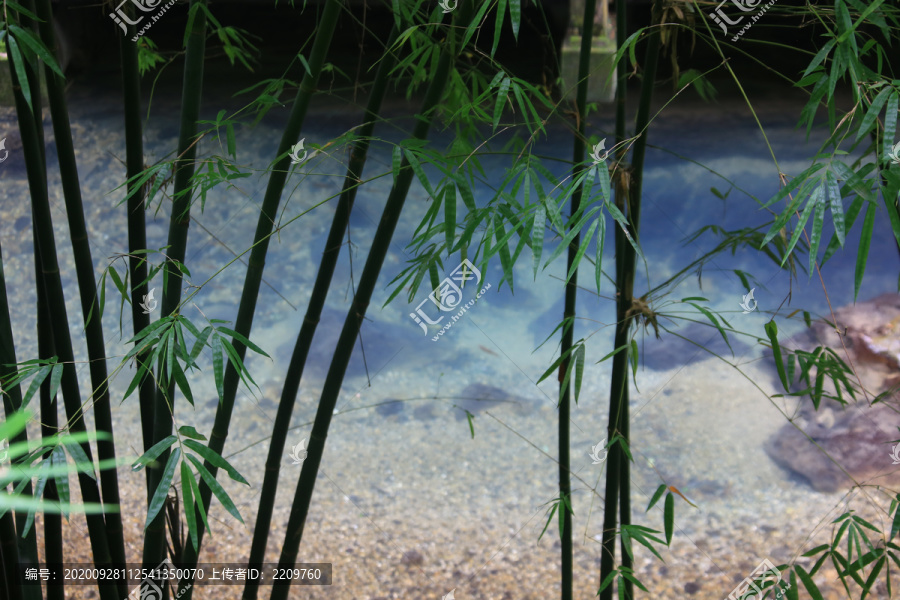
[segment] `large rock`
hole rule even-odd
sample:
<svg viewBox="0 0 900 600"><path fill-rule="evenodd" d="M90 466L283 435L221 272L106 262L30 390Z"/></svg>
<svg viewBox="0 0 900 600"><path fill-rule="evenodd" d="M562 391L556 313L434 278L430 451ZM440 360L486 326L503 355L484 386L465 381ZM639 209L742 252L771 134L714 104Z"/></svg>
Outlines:
<svg viewBox="0 0 900 600"><path fill-rule="evenodd" d="M848 405L824 398L817 411L809 398L803 399L795 422L799 429L788 423L778 432L767 446L768 453L778 464L808 479L814 488L820 491L832 492L853 485L849 475L861 484L893 486L900 484L900 456L900 447L897 454L892 455L892 441L900 439L900 376L900 294L885 294L870 301L840 308L835 313L837 329L824 322L817 322L803 335L799 336L790 347L810 351L821 345L834 350L848 365L852 365L869 394L869 403L861 391L856 391L857 399L847 398ZM831 394L835 392L830 380L826 377L825 392ZM887 394L876 404L870 405L871 400L883 393ZM847 379L857 387L856 377L851 373ZM843 345L837 331L843 333Z"/></svg>

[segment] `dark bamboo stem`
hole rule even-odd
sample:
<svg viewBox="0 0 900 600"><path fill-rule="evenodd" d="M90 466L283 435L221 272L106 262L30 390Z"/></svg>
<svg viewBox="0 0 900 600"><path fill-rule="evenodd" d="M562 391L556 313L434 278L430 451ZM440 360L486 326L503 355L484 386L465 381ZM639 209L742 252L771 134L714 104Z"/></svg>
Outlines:
<svg viewBox="0 0 900 600"><path fill-rule="evenodd" d="M97 452L99 460L110 460L116 457L109 392L105 344L90 245L85 223L82 198L65 96L65 80L46 66L45 74L61 178L82 309L93 392L92 396L97 432L107 432L109 436L102 436L97 442ZM105 530L111 557L115 564L125 566L124 539L120 512L110 512L105 515ZM35 0L42 42L56 56L56 42L52 24L52 11L49 0ZM116 469L105 469L100 472L101 491L104 504L119 505L119 489ZM124 577L119 580L119 593L124 597L128 592Z"/></svg>
<svg viewBox="0 0 900 600"><path fill-rule="evenodd" d="M130 181L144 170L143 153L140 78L137 47L130 39L134 37L136 29L134 25L127 24L127 34L120 38L126 153L126 180ZM132 283L131 290L133 331L135 335L150 325L150 316L139 307L148 292L148 285L144 282L149 274L146 257L134 253L146 248L145 207L145 194L143 190L135 191L136 183L130 183L126 193L131 195L127 202L128 217L129 276ZM139 384L138 391L144 452L151 448L153 437L155 384L151 377L146 377ZM148 366L147 361L150 350L136 355L136 369L140 369L142 365ZM150 486L150 469L144 469L147 482L147 500L149 504L153 491ZM134 10L130 2L127 9L133 14Z"/></svg>
<svg viewBox="0 0 900 600"><path fill-rule="evenodd" d="M17 532L22 531L26 516L19 511L8 511L0 520L0 554L3 560L3 570L5 575L0 582L0 592L5 591L4 597L13 600L24 600L23 592L29 587L19 585L18 569L20 564L37 563L37 545L33 527L25 541ZM0 249L0 380L6 380L17 377L16 358L2 258L2 249ZM7 420L21 408L22 398L20 386L16 385L5 388L1 395ZM27 441L27 432L23 429L18 435L9 440L9 444ZM31 483L27 483L22 495L29 496L33 494ZM29 593L28 598L35 598L34 593ZM40 598L39 590L36 598ZM23 552L19 553L21 545Z"/></svg>
<svg viewBox="0 0 900 600"><path fill-rule="evenodd" d="M195 12L192 29L188 34L183 81L180 131L174 185L174 196L168 236L168 258L164 267L168 276L162 299L162 315L169 316L177 310L181 302L182 274L173 261L184 261L190 217L191 189L191 180L195 171L197 122L199 117L203 78L207 21L205 10L198 10L198 5L205 5L207 0L191 0L190 10ZM158 386L154 404L153 444L171 434L173 422L175 381L168 383L165 390ZM143 553L143 568L154 569L163 559L165 554L165 511L160 511L146 529ZM168 448L151 468L150 489L155 490L159 486L163 470L169 458Z"/></svg>
<svg viewBox="0 0 900 600"><path fill-rule="evenodd" d="M358 288L346 317L324 385L308 444L307 457L303 463L294 498L279 562L282 566L293 565L297 558L307 515L326 441L331 419L357 337L410 187L414 172L405 156L388 198L360 279ZM421 140L426 139L434 115L434 111L443 95L458 48L460 31L468 25L472 14L472 0L463 0L454 21L460 25L452 28L448 36L448 43L443 45L437 68L428 86L412 137ZM285 585L274 587L270 600L286 600L291 587Z"/></svg>
<svg viewBox="0 0 900 600"><path fill-rule="evenodd" d="M40 260L38 250L34 252L37 299L37 333L39 358L47 359L56 355L50 323L52 316L49 311L46 289L40 274ZM62 527L62 519L60 514L45 511L43 515L44 525L45 562L60 564L64 563ZM58 434L58 417L56 399L51 394L51 381L48 377L40 387L41 423L41 434L44 439ZM65 587L63 581L47 583L47 600L65 600ZM55 478L49 477L45 485L44 498L48 501L59 501ZM46 461L52 451L46 451L43 457Z"/></svg>
<svg viewBox="0 0 900 600"><path fill-rule="evenodd" d="M565 376L571 360L571 355L560 365L559 383L567 382L561 392L558 422L559 466L559 493L561 501L558 510L563 510L561 536L561 600L571 600L573 592L573 561L572 516L561 499L571 500L570 457L570 434L571 378L566 382ZM596 8L596 0L587 0L584 4L582 40L580 51L576 108L578 127L573 144L573 177L581 170L585 155L587 93L589 84L594 15ZM573 344L577 294L577 269L565 286L564 325L561 344L561 354L570 354ZM580 212L584 191L581 185L574 190L571 200L571 212L573 224L577 220L575 216ZM577 233L569 244L566 273L570 271L576 259L581 236Z"/></svg>
<svg viewBox="0 0 900 600"><path fill-rule="evenodd" d="M359 133L359 137L350 152L350 159L341 194L335 212L310 300L292 355L285 379L266 462L264 481L262 486L250 554L249 564L256 564L264 562L269 530L277 489L281 463L294 405L308 355L327 295L338 259L342 243L362 174L371 137L380 112L390 73L395 63L394 53L387 53L381 60L365 113L364 124ZM258 593L258 583L250 580L245 587L242 600L255 600ZM397 32L394 27L384 47L390 48L396 38Z"/></svg>
<svg viewBox="0 0 900 600"><path fill-rule="evenodd" d="M52 320L53 337L59 360L63 365L61 385L71 432L76 433L85 433L82 406L68 324L67 314L57 258L55 240L47 190L42 146L34 113L29 108L12 64L10 69L26 165L26 169L32 201L32 211L36 233L35 248L40 254L42 275L46 288ZM86 517L95 565L99 567L109 566L110 558L103 515L89 513ZM100 503L101 499L96 480L80 471L78 475L83 501L90 503ZM120 600L115 581L99 585L101 600ZM89 460L93 461L90 445L86 441L79 444ZM40 87L36 87L33 97L39 99Z"/></svg>

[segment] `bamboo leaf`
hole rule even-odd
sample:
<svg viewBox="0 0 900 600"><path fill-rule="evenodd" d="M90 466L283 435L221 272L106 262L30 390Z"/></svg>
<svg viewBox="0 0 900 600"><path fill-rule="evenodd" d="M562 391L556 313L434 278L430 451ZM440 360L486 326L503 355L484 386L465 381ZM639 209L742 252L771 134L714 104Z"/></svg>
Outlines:
<svg viewBox="0 0 900 600"><path fill-rule="evenodd" d="M765 331L772 345L773 356L779 378L786 392L790 393L790 388L783 363L781 349L777 337L778 330L775 321L771 320L765 324Z"/></svg>
<svg viewBox="0 0 900 600"><path fill-rule="evenodd" d="M833 173L830 170L826 172L826 184L827 194L829 198L831 211L835 229L835 234L842 248L845 240L845 229L844 216L840 188Z"/></svg>
<svg viewBox="0 0 900 600"><path fill-rule="evenodd" d="M887 104L884 122L884 126L882 156L885 157L892 151L892 144L896 134L898 115L898 103L900 103L900 92L895 91L888 99Z"/></svg>
<svg viewBox="0 0 900 600"><path fill-rule="evenodd" d="M606 229L605 220L605 216L601 213L598 218L599 228L596 247L595 266L595 279L596 289L598 293L600 292L602 271L602 254L605 242L605 233Z"/></svg>
<svg viewBox="0 0 900 600"><path fill-rule="evenodd" d="M70 500L70 493L68 473L56 473L54 476L58 500L65 505L69 504ZM50 457L52 465L60 467L67 467L65 453L61 446L57 446L52 452ZM62 514L68 518L68 511L64 509Z"/></svg>
<svg viewBox="0 0 900 600"><path fill-rule="evenodd" d="M52 365L46 365L38 370L23 398L21 408L26 408L31 399L38 390L43 382L49 374L52 368Z"/></svg>
<svg viewBox="0 0 900 600"><path fill-rule="evenodd" d="M572 277L577 270L579 264L592 239L594 233L598 226L597 219L591 225L587 233L585 234L584 239L580 245L567 275L566 282L567 284L572 278ZM600 217L602 220L602 215Z"/></svg>
<svg viewBox="0 0 900 600"><path fill-rule="evenodd" d="M231 329L224 327L219 327L218 331L226 333L256 353L271 359L271 357L258 346L241 334Z"/></svg>
<svg viewBox="0 0 900 600"><path fill-rule="evenodd" d="M812 201L815 205L812 229L810 237L809 250L809 274L811 279L814 270L822 235L822 231L824 223L824 215L826 207L826 203L824 198L825 192L824 188L819 187L814 194Z"/></svg>
<svg viewBox="0 0 900 600"><path fill-rule="evenodd" d="M180 466L181 476L182 500L185 512L185 519L187 522L191 541L195 551L199 549L199 543L193 492L190 482L193 481L193 474L186 462L182 461Z"/></svg>
<svg viewBox="0 0 900 600"><path fill-rule="evenodd" d="M223 385L224 379L224 366L223 357L222 338L215 334L212 339L212 357L215 383L220 403L224 400L224 389Z"/></svg>
<svg viewBox="0 0 900 600"><path fill-rule="evenodd" d="M500 84L499 89L497 93L492 122L493 130L495 132L501 117L505 103L506 103L511 82L509 77L504 77Z"/></svg>
<svg viewBox="0 0 900 600"><path fill-rule="evenodd" d="M501 36L502 27L507 7L507 0L499 0L496 14L493 43L490 55L492 59L494 58Z"/></svg>
<svg viewBox="0 0 900 600"><path fill-rule="evenodd" d="M180 364L176 361L173 361L174 365L173 372L174 379L178 387L181 391L185 398L194 407L194 401L189 383Z"/></svg>
<svg viewBox="0 0 900 600"><path fill-rule="evenodd" d="M867 207L860 239L854 277L854 302L856 301L860 289L866 266L874 227L876 208L875 202L870 202Z"/></svg>
<svg viewBox="0 0 900 600"><path fill-rule="evenodd" d="M193 475L188 467L188 473L191 475L187 479L193 498L200 499L201 495L198 484ZM203 501L196 501L196 505L200 513L202 521L206 530L209 531L209 525L206 512L203 505Z"/></svg>
<svg viewBox="0 0 900 600"><path fill-rule="evenodd" d="M515 39L518 41L518 35L520 27L521 17L521 7L520 0L509 0L509 6L511 22L512 27Z"/></svg>
<svg viewBox="0 0 900 600"><path fill-rule="evenodd" d="M544 231L546 224L546 212L543 205L539 205L535 212L532 228L532 249L534 258L533 262L534 274L535 281L539 266L544 244Z"/></svg>
<svg viewBox="0 0 900 600"><path fill-rule="evenodd" d="M184 445L193 450L217 468L225 470L232 479L249 486L250 485L230 463L213 450L207 446L191 439L185 439Z"/></svg>
<svg viewBox="0 0 900 600"><path fill-rule="evenodd" d="M859 141L863 136L868 134L873 129L876 120L885 104L893 91L893 87L886 86L874 99L860 124L855 141Z"/></svg>
<svg viewBox="0 0 900 600"><path fill-rule="evenodd" d="M824 600L822 595L817 586L813 581L809 574L799 565L794 565L794 570L802 581L807 591L813 600Z"/></svg>
<svg viewBox="0 0 900 600"><path fill-rule="evenodd" d="M574 394L575 402L577 405L581 388L584 369L585 357L585 348L584 344L579 344L575 352L575 371Z"/></svg>
<svg viewBox="0 0 900 600"><path fill-rule="evenodd" d="M69 454L73 459L76 465L78 471L96 480L96 475L93 462L89 458L79 443L70 435L65 435L60 438L60 440L67 450Z"/></svg>
<svg viewBox="0 0 900 600"><path fill-rule="evenodd" d="M181 457L181 448L175 448L169 457L167 464L162 474L159 485L154 492L148 507L148 512L145 524L145 529L150 525L165 504L174 473Z"/></svg>
<svg viewBox="0 0 900 600"><path fill-rule="evenodd" d="M667 487L665 484L660 484L652 497L645 512L648 512L658 501L666 491Z"/></svg>
<svg viewBox="0 0 900 600"><path fill-rule="evenodd" d="M168 448L177 441L176 436L170 435L154 445L148 450L132 464L132 471L138 471L153 461Z"/></svg>
<svg viewBox="0 0 900 600"><path fill-rule="evenodd" d="M239 512L230 498L227 493L200 461L188 453L186 458L191 461L194 465L201 477L226 510L240 522L244 523Z"/></svg>
<svg viewBox="0 0 900 600"><path fill-rule="evenodd" d="M445 241L448 253L452 251L456 226L456 205L457 201L456 194L456 186L449 184L444 187L444 219Z"/></svg>
<svg viewBox="0 0 900 600"><path fill-rule="evenodd" d="M664 525L666 541L667 546L670 546L674 530L674 496L672 493L668 493L665 498L664 515Z"/></svg>
<svg viewBox="0 0 900 600"><path fill-rule="evenodd" d="M33 111L32 94L25 69L22 53L16 41L13 37L7 37L8 52L12 59L13 65L24 97L30 110Z"/></svg>

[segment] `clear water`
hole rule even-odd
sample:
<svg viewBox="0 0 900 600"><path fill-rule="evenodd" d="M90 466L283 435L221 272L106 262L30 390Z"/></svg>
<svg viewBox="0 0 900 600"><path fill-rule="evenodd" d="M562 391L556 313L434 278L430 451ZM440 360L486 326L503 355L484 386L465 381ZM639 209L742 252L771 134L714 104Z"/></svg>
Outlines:
<svg viewBox="0 0 900 600"><path fill-rule="evenodd" d="M328 589L302 591L310 597L439 597L456 587L456 598L545 598L558 590L555 525L538 541L556 485L556 377L535 383L555 357L557 338L538 348L562 316L564 258L534 276L531 253L524 251L515 272L515 293L499 283L502 273L497 259L480 276L492 289L435 343L409 316L430 291L424 283L411 303L403 293L385 307L390 282L413 257L407 246L429 203L428 194L415 180L364 325L333 420L301 552L302 560L335 563L335 585ZM767 394L780 391L755 339L765 337L763 324L775 314L782 331L798 331L798 323L784 318L797 307L825 315L828 307L818 276L791 279L760 252L745 249L713 258L698 278L686 277L665 300L704 295L744 335L729 353L713 329L693 327L689 335L699 344L711 344L730 364L665 334L638 336L647 361L638 372L632 396L634 522L662 530L662 513L643 511L662 476L700 507L679 503L672 549L661 549L666 565L641 550L635 566L659 597L722 598L765 557L781 563L821 542L821 518L838 508L840 495L818 494L777 467L763 451L767 440L786 421ZM728 230L760 224L770 218L758 206L778 190L778 174L764 140L745 106L735 99L711 107L694 101L675 103L652 126L645 172L641 240L646 259L635 287L639 295L668 278L715 245L710 236L682 245L697 228L714 223ZM248 546L280 387L305 310L344 173L346 148L336 148L333 157L318 156L292 171L280 208L280 233L271 243L251 338L273 357L251 357L247 363L261 390L241 390L226 451L252 486L224 483L239 501L246 528L219 511L212 549L201 560L241 560ZM204 210L194 209L186 261L200 290L184 313L191 318L235 319L245 269L238 261L220 273L221 266L249 247L286 111L275 110L259 127L238 129L238 164L255 175L210 193ZM584 598L596 593L605 465L592 464L591 448L606 437L610 362L594 364L612 350L614 314L611 283L605 282L600 297L584 288L579 294L576 338L589 337L587 371L572 421L577 592ZM70 106L97 274L128 247L124 208L120 206L125 134L116 90L100 86L74 91ZM307 438L331 354L391 185L389 145L374 143L350 225L351 251L344 247L293 415L290 445ZM0 225L19 361L34 356L32 268L27 185L22 171L6 170ZM817 146L794 128L800 104L770 97L756 105L781 170L793 176L806 167ZM860 299L896 289L899 256L881 207ZM178 95L158 94L144 138L148 165L171 152L177 140ZM822 273L834 308L850 302L859 224ZM360 111L314 105L301 136L322 145L357 124ZM209 364L194 377L196 412L179 399L177 418L208 434L216 406ZM472 383L492 386L521 401L525 408L501 404L475 414L474 437L456 405ZM285 456L268 559L276 561L300 467ZM51 193L64 279L74 283L58 175L50 152ZM114 409L120 453L140 454L135 397ZM117 308L110 299L104 322L112 371L128 348L129 325L119 337ZM556 125L534 152L565 161L571 154L571 134ZM163 201L156 217L148 211L148 246L165 246L169 202ZM510 157L484 158L488 176L477 193L482 203L505 173ZM126 507L130 558L138 560L142 517L138 503ZM734 269L754 274L758 310L744 315L739 305L744 290ZM67 302L73 333L81 332L77 295L68 287ZM123 487L142 490L144 476L121 469ZM127 367L112 382L120 398L133 374ZM596 134L612 139L610 118L595 117ZM404 553L414 549L425 557L422 566L402 564ZM700 314L672 304L660 309L704 321ZM225 154L215 139L201 142L202 153ZM708 191L730 189L723 176L736 182L726 203ZM604 267L612 277L611 219ZM376 134L396 143L404 136L384 126ZM433 147L447 147L448 133L433 134ZM579 282L590 289L593 273L585 268ZM386 400L401 400L400 408L375 408ZM89 379L84 367L79 374L85 398ZM446 274L458 264L458 255L445 260ZM556 174L564 175L565 164L548 162ZM81 338L76 337L79 360L86 357ZM409 115L396 106L390 116Z"/></svg>

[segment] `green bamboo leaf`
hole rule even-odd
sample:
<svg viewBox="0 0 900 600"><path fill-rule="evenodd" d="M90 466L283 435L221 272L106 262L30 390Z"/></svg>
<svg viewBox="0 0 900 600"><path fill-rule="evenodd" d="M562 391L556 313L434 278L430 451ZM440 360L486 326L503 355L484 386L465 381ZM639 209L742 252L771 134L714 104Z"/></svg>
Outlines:
<svg viewBox="0 0 900 600"><path fill-rule="evenodd" d="M142 382L149 372L149 368L143 362L139 367L134 377L130 383L123 397L123 402L137 389L138 385Z"/></svg>
<svg viewBox="0 0 900 600"><path fill-rule="evenodd" d="M25 69L22 53L16 41L13 37L7 37L8 52L12 59L13 65L24 97L30 110L33 111L32 94Z"/></svg>
<svg viewBox="0 0 900 600"><path fill-rule="evenodd" d="M171 329L165 333L166 347L166 355L165 359L166 363L167 382L172 381L173 370L175 365L174 353L176 342L174 331Z"/></svg>
<svg viewBox="0 0 900 600"><path fill-rule="evenodd" d="M193 475L189 467L186 462L182 461L180 466L181 476L182 499L187 523L192 544L195 550L199 550L199 543L193 492L189 480L193 480Z"/></svg>
<svg viewBox="0 0 900 600"><path fill-rule="evenodd" d="M466 415L468 424L470 431L471 439L475 439L474 422L474 415L466 410Z"/></svg>
<svg viewBox="0 0 900 600"><path fill-rule="evenodd" d="M456 186L449 184L444 187L444 219L445 241L448 253L452 252L454 240L454 236L456 227L456 205L457 201L456 194Z"/></svg>
<svg viewBox="0 0 900 600"><path fill-rule="evenodd" d="M208 339L213 330L212 326L207 326L200 334L196 336L196 340L189 357L188 366L195 365L196 361L203 349L207 344Z"/></svg>
<svg viewBox="0 0 900 600"><path fill-rule="evenodd" d="M197 499L196 504L201 516L202 521L206 530L209 531L209 525L206 512L203 505L203 501L198 501L201 497L199 486L193 475L188 467L188 473L191 475L187 479L193 498Z"/></svg>
<svg viewBox="0 0 900 600"><path fill-rule="evenodd" d="M228 153L234 158L236 158L236 143L234 129L232 121L228 121L226 125L226 134Z"/></svg>
<svg viewBox="0 0 900 600"><path fill-rule="evenodd" d="M55 473L54 478L56 486L57 498L64 504L69 504L70 500L70 491L68 473ZM52 452L50 457L52 465L58 467L67 467L65 452L61 446L57 446ZM64 509L62 514L68 518L68 511Z"/></svg>
<svg viewBox="0 0 900 600"><path fill-rule="evenodd" d="M483 18L488 9L492 6L492 2L481 2L478 10L472 20L468 25L460 47L465 48L473 35L480 29Z"/></svg>
<svg viewBox="0 0 900 600"><path fill-rule="evenodd" d="M476 212L476 207L475 200L469 183L461 173L456 173L454 177L460 194L467 209L471 212Z"/></svg>
<svg viewBox="0 0 900 600"><path fill-rule="evenodd" d="M602 254L605 243L605 234L606 230L605 217L602 212L598 218L599 228L596 247L595 266L595 279L596 289L598 293L600 292L602 271Z"/></svg>
<svg viewBox="0 0 900 600"><path fill-rule="evenodd" d="M508 238L503 225L502 218L499 212L494 216L494 235L497 241L495 248L499 253L501 265L504 275L499 284L502 286L503 281L507 281L511 291L513 291L513 270L514 264L511 258L508 245ZM515 233L512 230L510 234Z"/></svg>
<svg viewBox="0 0 900 600"><path fill-rule="evenodd" d="M518 41L518 35L520 27L521 17L521 7L520 0L509 0L509 7L512 27L515 39Z"/></svg>
<svg viewBox="0 0 900 600"><path fill-rule="evenodd" d="M52 366L50 365L45 365L38 370L23 398L21 408L26 408L31 399L38 390L43 382L50 373Z"/></svg>
<svg viewBox="0 0 900 600"><path fill-rule="evenodd" d="M602 215L598 219L593 222L584 237L584 239L580 245L567 275L566 283L568 283L577 270L578 266L592 239L594 233L598 226L598 220L602 219Z"/></svg>
<svg viewBox="0 0 900 600"><path fill-rule="evenodd" d="M490 55L492 59L494 58L501 36L502 27L507 7L507 0L499 0L496 14L493 43Z"/></svg>
<svg viewBox="0 0 900 600"><path fill-rule="evenodd" d="M181 391L185 398L194 407L194 401L189 383L180 364L176 361L173 361L174 363L173 373L174 379L178 387Z"/></svg>
<svg viewBox="0 0 900 600"><path fill-rule="evenodd" d="M258 346L241 334L234 330L224 327L219 327L218 331L226 333L256 353L271 359L271 357Z"/></svg>
<svg viewBox="0 0 900 600"><path fill-rule="evenodd" d="M824 600L822 595L817 586L813 581L809 574L799 565L794 565L794 571L799 577L813 600Z"/></svg>
<svg viewBox="0 0 900 600"><path fill-rule="evenodd" d="M224 389L223 385L224 377L224 366L223 357L222 338L215 334L212 339L212 357L215 383L220 403L224 400Z"/></svg>
<svg viewBox="0 0 900 600"><path fill-rule="evenodd" d="M866 210L857 256L854 278L854 302L856 301L860 289L866 266L874 227L876 208L875 202L870 202Z"/></svg>
<svg viewBox="0 0 900 600"><path fill-rule="evenodd" d="M898 116L898 110L900 110L900 92L895 91L888 99L884 121L884 126L882 156L885 157L891 152L896 133Z"/></svg>
<svg viewBox="0 0 900 600"><path fill-rule="evenodd" d="M639 355L638 351L638 347L636 339L632 338L630 343L628 355L629 355L633 373L633 377L636 377L636 373L638 366Z"/></svg>
<svg viewBox="0 0 900 600"><path fill-rule="evenodd" d="M845 225L840 188L833 173L830 170L826 172L826 182L827 194L829 198L831 211L835 229L835 234L842 248L845 240Z"/></svg>
<svg viewBox="0 0 900 600"><path fill-rule="evenodd" d="M785 370L780 346L777 337L778 330L775 321L771 320L765 324L765 330L770 342L772 346L774 362L781 382L786 392L790 393L790 387Z"/></svg>
<svg viewBox="0 0 900 600"><path fill-rule="evenodd" d="M132 471L138 471L153 461L168 448L177 441L176 436L170 435L154 445L148 450L132 464Z"/></svg>
<svg viewBox="0 0 900 600"><path fill-rule="evenodd" d="M42 472L39 476L32 497L38 499L43 496L48 477L46 473L50 465L50 460L46 460L41 463ZM33 523L36 511L29 511L21 536L26 537Z"/></svg>
<svg viewBox="0 0 900 600"><path fill-rule="evenodd" d="M435 199L436 195L418 159L415 155L415 150L411 148L404 148L404 154L420 182L428 193L429 197Z"/></svg>
<svg viewBox="0 0 900 600"><path fill-rule="evenodd" d="M225 470L231 479L247 485L250 485L230 463L213 450L207 446L191 439L187 439L183 441L184 445L193 450L217 468Z"/></svg>
<svg viewBox="0 0 900 600"><path fill-rule="evenodd" d="M493 131L495 131L499 123L506 102L508 97L508 94L511 83L509 77L504 77L500 84L496 97L492 123Z"/></svg>
<svg viewBox="0 0 900 600"><path fill-rule="evenodd" d="M811 279L814 270L822 235L822 231L824 223L824 215L826 207L826 203L824 198L825 190L821 187L816 190L812 201L815 205L812 229L810 237L809 250L809 275Z"/></svg>
<svg viewBox="0 0 900 600"><path fill-rule="evenodd" d="M655 505L665 492L666 492L667 488L665 484L660 484L657 489L652 496L647 508L646 511L647 512Z"/></svg>
<svg viewBox="0 0 900 600"><path fill-rule="evenodd" d="M70 435L61 436L60 440L76 464L76 469L80 472L96 480L96 475L93 462L89 458L79 443Z"/></svg>
<svg viewBox="0 0 900 600"><path fill-rule="evenodd" d="M178 432L182 435L191 439L206 441L207 439L204 435L200 434L194 427L189 425L179 427Z"/></svg>
<svg viewBox="0 0 900 600"><path fill-rule="evenodd" d="M664 525L666 541L667 546L670 546L674 531L674 494L670 493L666 494L664 510Z"/></svg>
<svg viewBox="0 0 900 600"><path fill-rule="evenodd" d="M52 54L38 37L32 32L11 23L9 28L13 36L34 52L40 60L46 64L54 73L65 79L65 75L60 68Z"/></svg>
<svg viewBox="0 0 900 600"><path fill-rule="evenodd" d="M251 383L254 387L258 387L237 351L228 339L224 338L220 338L225 351L228 356L231 363L238 372L242 380L249 388Z"/></svg>
<svg viewBox="0 0 900 600"><path fill-rule="evenodd" d="M893 88L887 85L874 99L860 124L855 141L859 141L864 135L866 135L874 128L876 120L885 104L892 93Z"/></svg>
<svg viewBox="0 0 900 600"><path fill-rule="evenodd" d="M149 504L147 518L145 524L145 529L150 525L165 504L174 473L181 457L181 448L175 448L170 455L159 484L154 493Z"/></svg>
<svg viewBox="0 0 900 600"><path fill-rule="evenodd" d="M546 223L546 211L543 205L538 205L534 215L532 227L532 249L534 258L533 263L535 281L539 267L545 239L544 234Z"/></svg>
<svg viewBox="0 0 900 600"><path fill-rule="evenodd" d="M900 171L896 170L885 171L884 169L881 173L883 177L887 182L886 186L882 187L882 195L889 218L893 234L898 245L900 245L900 214L898 214L898 202L900 202Z"/></svg>
<svg viewBox="0 0 900 600"><path fill-rule="evenodd" d="M585 347L583 343L578 345L575 354L575 371L574 394L575 402L577 405L581 388L583 376L585 359Z"/></svg>
<svg viewBox="0 0 900 600"><path fill-rule="evenodd" d="M216 497L230 514L243 524L243 521L238 510L227 493L200 461L188 453L186 458L191 461L204 481Z"/></svg>

